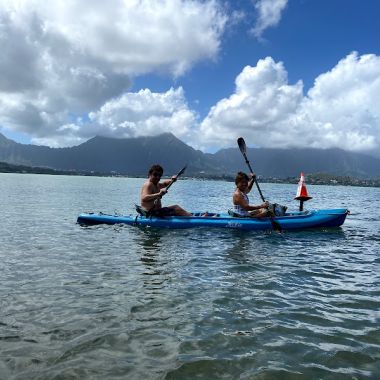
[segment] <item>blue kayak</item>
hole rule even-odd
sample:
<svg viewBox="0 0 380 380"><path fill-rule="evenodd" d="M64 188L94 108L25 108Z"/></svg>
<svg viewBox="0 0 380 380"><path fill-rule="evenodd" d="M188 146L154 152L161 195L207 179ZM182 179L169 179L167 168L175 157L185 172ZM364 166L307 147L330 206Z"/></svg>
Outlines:
<svg viewBox="0 0 380 380"><path fill-rule="evenodd" d="M269 230L273 229L271 219L267 217L263 218L243 218L230 216L228 213L208 213L206 217L199 213L195 213L191 216L186 216L180 217L176 216L164 217L147 217L139 215L127 215L123 216L115 215L109 215L101 213L83 213L78 216L77 222L82 225L109 224L124 224L138 226L147 226L163 228L183 228L206 227L228 228L246 230ZM343 224L349 211L346 209L341 208L339 209L326 209L287 213L285 215L272 218L280 225L283 230L296 230L312 228L318 228L337 227Z"/></svg>

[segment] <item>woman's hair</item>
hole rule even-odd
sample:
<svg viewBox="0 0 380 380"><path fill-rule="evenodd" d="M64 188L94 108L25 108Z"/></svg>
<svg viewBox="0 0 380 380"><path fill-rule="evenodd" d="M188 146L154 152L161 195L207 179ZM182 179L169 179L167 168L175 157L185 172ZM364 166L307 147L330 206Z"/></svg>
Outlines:
<svg viewBox="0 0 380 380"><path fill-rule="evenodd" d="M243 180L249 181L249 178L247 174L243 172L239 171L241 172L238 172L235 179L235 183L236 185Z"/></svg>
<svg viewBox="0 0 380 380"><path fill-rule="evenodd" d="M156 164L152 166L151 167L148 174L150 175L154 172L161 173L162 176L163 172L163 168L160 165Z"/></svg>

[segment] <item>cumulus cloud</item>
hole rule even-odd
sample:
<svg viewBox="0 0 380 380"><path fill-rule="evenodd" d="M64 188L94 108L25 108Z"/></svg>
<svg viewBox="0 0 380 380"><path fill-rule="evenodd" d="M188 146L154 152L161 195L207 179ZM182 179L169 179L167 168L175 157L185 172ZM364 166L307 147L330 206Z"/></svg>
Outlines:
<svg viewBox="0 0 380 380"><path fill-rule="evenodd" d="M343 59L330 71L317 77L313 87L304 96L302 81L289 85L286 70L281 62L276 63L271 57L259 61L255 67L246 66L236 79L236 90L230 97L220 100L211 110L199 127L203 137L202 146L216 142L221 146L229 146L236 137L243 136L253 145L264 147L309 147L322 148L339 147L346 150L366 152L370 151L380 153L380 110L378 103L380 92L380 57L373 55L360 56L354 52Z"/></svg>
<svg viewBox="0 0 380 380"><path fill-rule="evenodd" d="M146 135L153 136L165 132L173 132L177 137L188 140L196 124L197 118L196 113L188 108L182 87L176 89L171 89L165 93L152 93L149 89L141 90L137 93L126 93L119 98L110 101L103 105L99 111L90 114L91 122L103 131L107 128L110 135L124 137L134 137Z"/></svg>
<svg viewBox="0 0 380 380"><path fill-rule="evenodd" d="M153 136L167 132L171 132L184 141L191 141L195 139L195 135L198 115L188 108L183 89L180 87L176 89L171 88L166 93L153 93L149 89L141 90L136 93L128 92L117 98L112 99L104 104L99 110L92 112L85 118L77 118L75 122L61 126L52 135L34 140L34 142L42 145L57 146L56 142L65 138L69 145L74 145L96 135L122 138L126 137Z"/></svg>
<svg viewBox="0 0 380 380"><path fill-rule="evenodd" d="M284 10L289 0L259 0L255 3L255 7L257 14L257 21L255 27L251 31L257 38L261 38L262 34L267 28L275 26L280 22L283 10Z"/></svg>
<svg viewBox="0 0 380 380"><path fill-rule="evenodd" d="M246 66L236 79L235 83L236 87L234 94L218 102L211 110L200 126L201 133L207 141L217 141L220 146L228 146L231 140L241 135L246 136L253 144L261 146L272 146L277 144L281 146L290 141L284 141L284 133L286 120L293 116L302 100L302 81L292 86L287 84L287 73L282 63L276 63L272 58L268 57L258 61L257 67ZM273 124L280 127L273 128Z"/></svg>
<svg viewBox="0 0 380 380"><path fill-rule="evenodd" d="M303 101L297 113L298 120L297 124L304 126L304 142L314 147L329 147L336 146L347 150L362 151L380 150L380 110L379 106L380 86L380 57L371 54L360 56L355 52L343 59L330 71L319 76ZM307 125L311 126L310 130L306 129Z"/></svg>
<svg viewBox="0 0 380 380"><path fill-rule="evenodd" d="M170 0L150 1L146 0L78 1L57 0L50 2L39 0L0 0L0 44L2 51L0 62L0 125L18 132L27 133L35 137L35 142L50 141L50 144L63 146L83 140L82 129L77 130L71 126L87 122L90 111L95 112L115 98L128 91L134 76L157 71L164 72L175 77L183 74L199 61L216 58L220 48L220 41L228 17L215 0ZM53 136L61 136L55 142Z"/></svg>
<svg viewBox="0 0 380 380"><path fill-rule="evenodd" d="M259 60L255 66L246 66L235 79L235 92L213 106L204 120L200 121L197 113L189 108L182 86L158 93L147 89L134 93L130 92L131 81L135 76L157 71L164 72L174 77L181 75L198 62L217 57L227 21L233 22L215 0L112 0L112 4L100 0L84 1L58 0L47 2L40 0L0 0L0 44L2 51L0 60L0 127L34 136L32 142L54 146L69 146L78 144L97 134L118 137L128 137L172 132L184 141L198 148L231 146L238 136L244 136L249 144L265 147L339 147L349 150L380 153L380 110L378 103L380 92L380 56L350 54L329 71L317 77L312 88L304 95L303 82L289 83L286 69L283 64L269 57ZM265 29L279 22L287 0L261 0L255 3L260 17L254 31L259 37Z"/></svg>

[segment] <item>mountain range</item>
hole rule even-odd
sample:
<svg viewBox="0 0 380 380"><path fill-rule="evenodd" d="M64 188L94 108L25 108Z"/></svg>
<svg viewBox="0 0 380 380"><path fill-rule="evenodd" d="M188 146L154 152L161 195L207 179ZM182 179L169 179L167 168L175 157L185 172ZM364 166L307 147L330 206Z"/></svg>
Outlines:
<svg viewBox="0 0 380 380"><path fill-rule="evenodd" d="M65 148L53 148L28 144L21 144L9 139L0 133L0 161L12 164L44 167L61 170L78 171L93 171L107 173L115 172L120 174L134 176L145 176L151 164L160 163L168 175L178 172L184 165L188 164L186 175L210 175L214 176L233 175L240 170L247 171L244 160L238 148L222 149L213 154L204 153L189 146L170 133L166 133L158 136L117 139L97 136L77 146ZM248 148L247 154L253 168L257 174L267 178L283 178L299 176L301 171L309 174L322 172L341 176L346 175L359 178L380 178L380 160L371 156L346 151L339 149L312 149L308 148L288 149Z"/></svg>

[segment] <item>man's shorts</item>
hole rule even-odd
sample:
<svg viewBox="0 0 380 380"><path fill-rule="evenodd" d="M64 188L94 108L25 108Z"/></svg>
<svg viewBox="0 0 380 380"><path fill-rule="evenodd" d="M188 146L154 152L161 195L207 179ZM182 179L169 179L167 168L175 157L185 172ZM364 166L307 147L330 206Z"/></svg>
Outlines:
<svg viewBox="0 0 380 380"><path fill-rule="evenodd" d="M151 216L161 217L170 216L174 216L175 214L175 209L172 207L163 207L157 210L152 210L150 213Z"/></svg>

